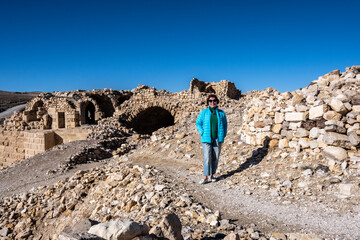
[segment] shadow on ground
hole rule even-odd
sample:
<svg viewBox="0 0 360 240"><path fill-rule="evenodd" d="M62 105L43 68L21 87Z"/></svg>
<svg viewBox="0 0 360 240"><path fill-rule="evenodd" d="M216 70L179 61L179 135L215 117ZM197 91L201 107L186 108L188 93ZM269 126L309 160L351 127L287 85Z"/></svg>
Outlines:
<svg viewBox="0 0 360 240"><path fill-rule="evenodd" d="M265 141L264 139L263 147L258 148L258 149L253 151L251 157L247 158L245 162L241 164L238 168L220 176L219 176L218 180L223 180L237 173L239 173L245 170L254 165L256 165L260 163L268 153L270 138L268 137L266 137Z"/></svg>

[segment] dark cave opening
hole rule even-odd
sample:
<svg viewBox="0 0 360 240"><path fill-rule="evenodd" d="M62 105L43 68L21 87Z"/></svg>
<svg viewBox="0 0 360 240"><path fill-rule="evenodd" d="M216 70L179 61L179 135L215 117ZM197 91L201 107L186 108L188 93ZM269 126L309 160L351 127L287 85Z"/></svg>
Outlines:
<svg viewBox="0 0 360 240"><path fill-rule="evenodd" d="M135 131L140 134L151 134L155 131L163 127L167 127L173 125L174 125L174 118L169 111L166 110L160 107L150 107L139 113L130 123L131 127L134 128Z"/></svg>

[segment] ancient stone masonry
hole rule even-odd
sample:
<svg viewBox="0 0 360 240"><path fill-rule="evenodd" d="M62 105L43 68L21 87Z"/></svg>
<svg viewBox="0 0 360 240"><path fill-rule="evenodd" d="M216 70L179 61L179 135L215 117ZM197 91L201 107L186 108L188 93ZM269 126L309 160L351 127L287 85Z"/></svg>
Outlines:
<svg viewBox="0 0 360 240"><path fill-rule="evenodd" d="M100 119L113 116L114 111L121 103L130 98L132 92L126 91L118 91L105 89L103 90L81 91L81 90L66 92L43 93L39 96L28 102L24 112L15 114L9 119L5 121L4 125L5 129L10 130L48 129L71 128L80 126L86 124L94 124Z"/></svg>
<svg viewBox="0 0 360 240"><path fill-rule="evenodd" d="M219 97L224 98L226 97L234 99L238 99L241 95L241 91L236 88L234 83L224 80L223 80L219 82L214 82L210 83L201 81L195 78L191 81L189 91L197 97L199 93L205 92L208 93L213 93L218 95Z"/></svg>
<svg viewBox="0 0 360 240"><path fill-rule="evenodd" d="M72 140L78 140L87 139L86 134L90 133L90 139L101 139L121 136L134 131L140 134L148 135L161 128L170 126L180 122L189 117L194 116L205 106L205 100L208 93L215 93L226 99L239 97L240 92L233 83L224 80L219 83L205 83L198 80L193 80L188 91L173 93L141 85L131 91L119 91L110 89L86 91L81 90L65 92L43 93L28 102L24 112L17 112L4 121L4 125L0 128L9 132L29 130L38 130L34 136L42 135L42 139L30 139L24 143L20 142L21 147L16 150L9 148L3 144L4 152L11 152L11 163L16 159L20 160L46 150L57 144ZM83 134L77 134L78 127L82 127ZM71 132L76 132L75 136L71 136ZM40 147L35 144L41 144L45 145ZM26 133L27 137L33 133ZM10 153L5 158L10 158ZM49 131L50 129L57 132Z"/></svg>
<svg viewBox="0 0 360 240"><path fill-rule="evenodd" d="M312 149L318 152L321 150L326 157L335 161L342 161L349 157L354 159L359 146L360 140L360 97L359 93L360 89L360 66L355 66L346 68L346 72L341 73L338 69L318 78L307 87L291 92L286 92L282 93L270 88L252 95L254 96L251 106L249 104L244 112L243 119L244 123L240 132L242 140L248 144L257 145L261 145L266 137L271 138L270 147L292 148L298 151L302 149Z"/></svg>

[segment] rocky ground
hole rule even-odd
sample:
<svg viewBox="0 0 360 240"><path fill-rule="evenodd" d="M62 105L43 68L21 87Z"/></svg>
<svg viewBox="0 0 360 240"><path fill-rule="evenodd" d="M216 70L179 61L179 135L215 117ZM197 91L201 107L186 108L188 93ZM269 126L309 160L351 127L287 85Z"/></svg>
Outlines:
<svg viewBox="0 0 360 240"><path fill-rule="evenodd" d="M182 224L182 234L185 239L221 238L234 232L244 239L356 239L360 237L358 200L356 196L342 195L340 185L349 178L341 172L329 171L324 160L318 153L281 151L275 148L249 146L239 141L240 113L223 107L228 114L229 132L222 151L218 174L219 182L202 185L197 184L202 174L202 151L199 137L195 130L195 117L190 117L185 121L174 126L156 131L149 139L137 134L129 134L123 146L131 152L114 150L119 154L114 157L103 159L105 149L99 136L112 133L104 131L90 140L58 146L35 157L16 164L2 171L0 190L2 196L1 203L0 233L3 239L19 238L46 239L57 239L59 233L66 232L86 231L89 226L85 224L89 220L101 222L122 219L144 223L151 227L156 227L167 213L176 213ZM92 161L82 164L81 159L91 159L88 154L94 154L93 149L104 149L95 154ZM137 145L135 149L128 147Z"/></svg>
<svg viewBox="0 0 360 240"><path fill-rule="evenodd" d="M360 239L359 177L360 173L360 99L357 93L360 88L360 66L353 66L342 73L336 70L314 81L308 86L290 93L280 93L272 88L246 93L239 100L223 98L220 106L228 116L228 135L223 146L217 174L217 182L201 185L197 183L202 177L202 147L195 126L197 114L195 107L205 103L201 101L176 125L158 129L150 135L135 133L126 123L114 118L106 118L91 126L83 126L93 129L87 141L61 145L36 156L1 170L0 198L0 239L101 239L91 234L109 239L110 235L118 234L105 229L137 228L138 232L121 239L156 239L160 237L171 239L299 239Z"/></svg>

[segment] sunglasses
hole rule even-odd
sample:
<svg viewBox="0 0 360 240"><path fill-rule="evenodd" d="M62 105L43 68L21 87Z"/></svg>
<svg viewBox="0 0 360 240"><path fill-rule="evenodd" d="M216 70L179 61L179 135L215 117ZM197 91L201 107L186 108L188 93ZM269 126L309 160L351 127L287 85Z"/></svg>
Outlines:
<svg viewBox="0 0 360 240"><path fill-rule="evenodd" d="M218 101L216 100L208 100L208 102L212 102L216 103Z"/></svg>

